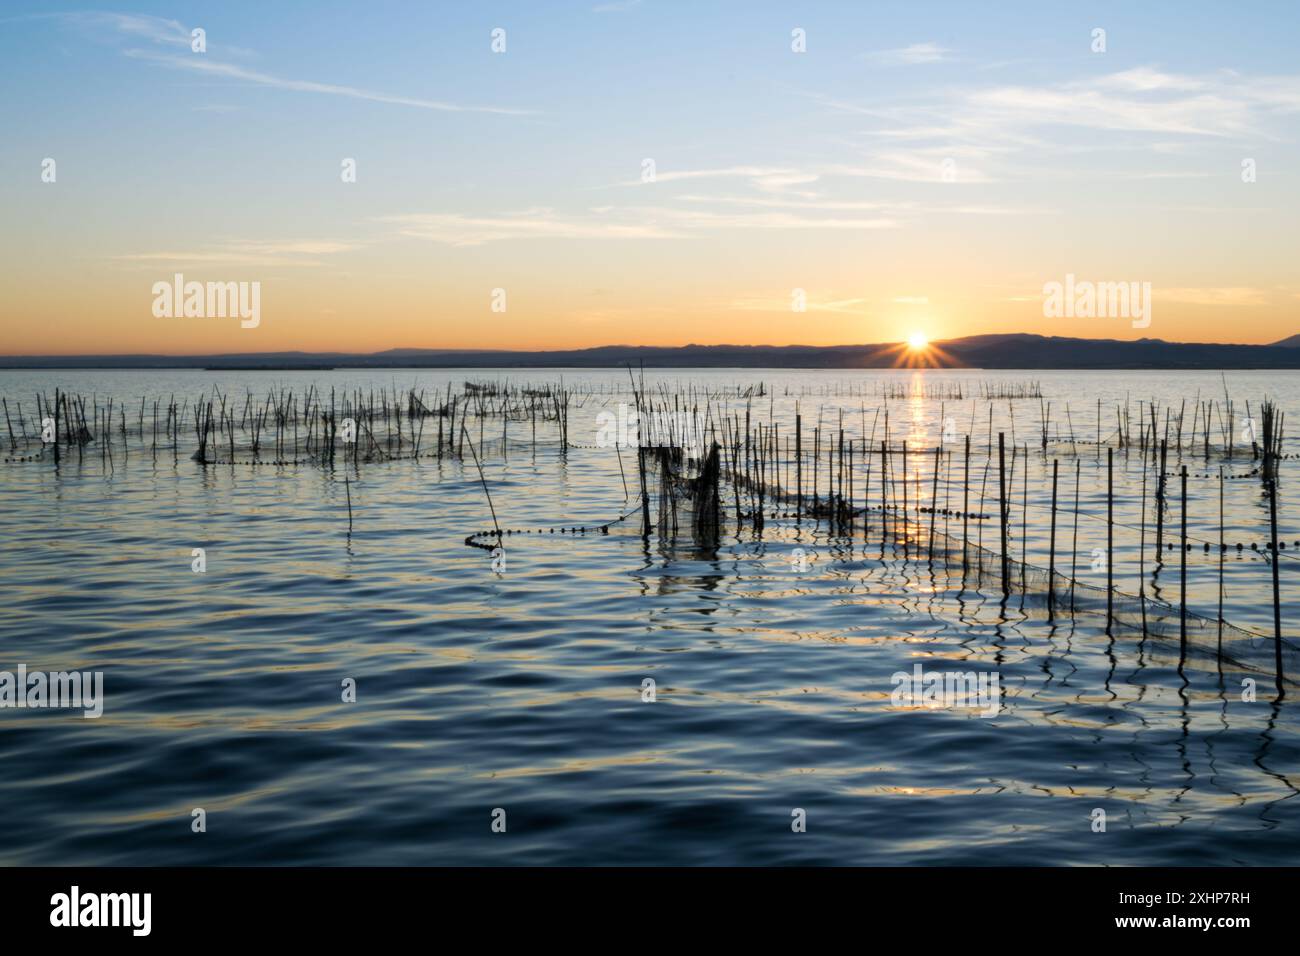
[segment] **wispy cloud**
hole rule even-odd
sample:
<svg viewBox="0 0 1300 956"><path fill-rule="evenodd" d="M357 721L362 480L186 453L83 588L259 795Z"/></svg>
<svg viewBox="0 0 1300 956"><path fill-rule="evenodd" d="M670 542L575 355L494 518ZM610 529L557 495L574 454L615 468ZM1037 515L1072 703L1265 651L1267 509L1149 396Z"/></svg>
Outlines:
<svg viewBox="0 0 1300 956"><path fill-rule="evenodd" d="M866 54L866 60L880 65L911 65L931 63L947 59L947 55L953 51L932 42L911 44L906 47L876 51Z"/></svg>
<svg viewBox="0 0 1300 956"><path fill-rule="evenodd" d="M202 54L166 52L133 47L122 51L126 56L175 69L222 77L268 88L343 97L357 100L446 112L510 115L533 115L534 111L487 105L468 105L449 101L379 92L353 86L290 78L215 60L211 52ZM190 49L192 31L178 21L149 15L94 12L57 14L57 19L79 28L107 30L125 39L146 41L158 47ZM227 47L226 52L245 57L252 55L252 51L238 47ZM210 45L213 52L219 52L221 48Z"/></svg>
<svg viewBox="0 0 1300 956"><path fill-rule="evenodd" d="M1156 287L1153 291L1153 296L1158 299L1182 304L1227 307L1261 306L1269 304L1270 298L1266 290L1252 287L1184 287L1164 288Z"/></svg>
<svg viewBox="0 0 1300 956"><path fill-rule="evenodd" d="M770 198L763 196L743 196L692 194L683 194L675 198L681 202L762 208L794 209L808 211L892 211L914 208L915 204L903 202Z"/></svg>
<svg viewBox="0 0 1300 956"><path fill-rule="evenodd" d="M457 213L417 213L380 217L378 221L393 224L400 236L437 242L455 246L473 246L490 242L523 239L645 239L670 238L681 234L651 223L627 223L614 221L604 216L578 216L562 214L548 208L532 208L499 215L469 215Z"/></svg>
<svg viewBox="0 0 1300 956"><path fill-rule="evenodd" d="M872 152L861 165L838 165L826 169L829 175L924 183L987 183L996 181L996 177L987 172L980 162L959 157L960 150L949 148L928 148L908 151L897 150Z"/></svg>
<svg viewBox="0 0 1300 956"><path fill-rule="evenodd" d="M112 31L137 40L143 40L157 44L189 48L192 42L191 31L176 20L143 14L91 11L55 13L57 19L76 27Z"/></svg>
<svg viewBox="0 0 1300 956"><path fill-rule="evenodd" d="M271 240L231 239L200 250L168 250L116 255L111 258L121 261L178 265L255 265L314 266L323 264L321 257L348 251L361 247L361 242L311 239L293 240Z"/></svg>
<svg viewBox="0 0 1300 956"><path fill-rule="evenodd" d="M839 175L914 182L984 183L1035 180L1081 180L1195 179L1210 176L1204 144L1217 141L1225 148L1243 141L1284 142L1292 136L1294 116L1300 109L1300 75L1257 77L1224 70L1200 74L1182 74L1145 66L1086 78L1059 82L946 86L888 101L859 104L839 97L813 96L831 110L865 118L864 128L850 138L861 143L861 160L819 170L824 176ZM1098 163L1093 156L1105 153L1143 158L1153 152L1167 158L1159 163ZM1073 154L1090 155L1086 168L1073 169L1063 159Z"/></svg>
<svg viewBox="0 0 1300 956"><path fill-rule="evenodd" d="M1269 290L1250 286L1194 287L1173 287L1154 284L1152 290L1153 298L1165 303L1235 309L1243 307L1267 306L1272 304L1272 296ZM999 301L1020 302L1038 302L1042 300L1041 291L1026 289L1020 294L1003 297Z"/></svg>
<svg viewBox="0 0 1300 956"><path fill-rule="evenodd" d="M728 307L734 311L778 313L789 313L791 309L791 297L787 296L753 296L740 298L731 302ZM863 316L867 314L866 305L870 301L862 297L836 300L820 300L808 299L803 304L804 312L823 312Z"/></svg>
<svg viewBox="0 0 1300 956"><path fill-rule="evenodd" d="M682 229L696 230L725 229L756 230L872 230L897 228L900 224L895 218L887 216L861 217L817 216L802 215L792 212L730 213L695 209L681 209L653 207L631 210L671 224Z"/></svg>
<svg viewBox="0 0 1300 956"><path fill-rule="evenodd" d="M884 122L879 134L921 139L940 138L968 142L1028 145L1047 142L1042 139L1051 128L1074 128L1098 131L1227 137L1266 133L1269 118L1300 110L1300 76L1250 77L1228 70L1202 76L1167 73L1147 66L1086 79L1042 85L997 85L974 88L946 88L904 103L865 107L841 100L822 99L830 108L872 116Z"/></svg>
<svg viewBox="0 0 1300 956"><path fill-rule="evenodd" d="M688 170L672 170L657 172L654 179L650 181L638 179L624 181L615 185L634 187L649 187L658 184L700 179L741 179L758 189L768 192L784 192L795 186L809 184L816 181L819 176L815 172L785 167L747 166L724 167Z"/></svg>
<svg viewBox="0 0 1300 956"><path fill-rule="evenodd" d="M752 214L654 206L605 207L578 213L563 213L550 208L534 208L494 215L470 215L459 213L413 213L381 217L377 220L395 226L399 236L459 246L470 246L499 241L530 239L649 239L684 238L696 232L728 230L868 230L896 228L899 224L893 217L850 217L801 215L793 212L767 211Z"/></svg>
<svg viewBox="0 0 1300 956"><path fill-rule="evenodd" d="M449 102L381 93L348 86L285 78L235 65L196 56L160 54L149 51L132 49L125 51L127 56L150 61L174 68L223 77L281 90L332 95L374 102L413 107L434 111L489 113L507 115L530 115L533 111L487 106L471 106Z"/></svg>

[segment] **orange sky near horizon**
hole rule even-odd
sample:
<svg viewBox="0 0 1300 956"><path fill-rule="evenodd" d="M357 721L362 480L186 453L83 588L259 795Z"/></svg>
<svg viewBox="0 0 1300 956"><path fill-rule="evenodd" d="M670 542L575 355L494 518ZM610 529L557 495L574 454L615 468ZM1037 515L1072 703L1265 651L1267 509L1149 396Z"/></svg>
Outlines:
<svg viewBox="0 0 1300 956"><path fill-rule="evenodd" d="M59 259L58 248L8 248L5 260L24 274L22 283L8 282L0 355L153 354L173 355L289 351L369 353L392 348L442 348L552 350L614 345L679 346L689 344L845 345L903 341L917 331L934 341L996 331L1075 337L1266 344L1300 332L1297 294L1283 289L1168 287L1152 282L1150 326L1138 329L1125 317L1045 317L1043 285L1024 270L1006 270L1002 283L982 282L977 269L956 265L934 281L906 247L862 249L864 260L890 260L849 284L838 261L817 260L809 245L784 250L772 241L746 246L757 257L721 272L715 259L693 256L684 242L645 239L636 249L588 240L556 240L531 255L514 249L506 269L494 266L494 246L364 248L331 254L329 263L225 266ZM260 315L257 328L242 328L238 317L154 317L154 282L172 282L177 270L189 281L259 281ZM591 274L564 265L571 253L581 258ZM1064 272L1047 280L1064 282Z"/></svg>

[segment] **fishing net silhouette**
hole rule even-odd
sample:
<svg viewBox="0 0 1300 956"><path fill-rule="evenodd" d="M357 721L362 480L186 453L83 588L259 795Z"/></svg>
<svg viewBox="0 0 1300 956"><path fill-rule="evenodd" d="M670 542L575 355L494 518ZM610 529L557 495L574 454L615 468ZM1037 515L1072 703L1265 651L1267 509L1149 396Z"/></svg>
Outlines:
<svg viewBox="0 0 1300 956"><path fill-rule="evenodd" d="M722 508L720 497L721 470L719 445L714 441L704 455L696 457L677 445L643 447L638 450L640 471L646 484L645 500L656 502L653 520L659 538L669 541L687 538L696 546L718 546Z"/></svg>
<svg viewBox="0 0 1300 956"><path fill-rule="evenodd" d="M1189 660L1212 661L1226 668L1270 675L1280 672L1288 683L1300 683L1300 648L1292 641L1263 635L1154 598L1091 585L1062 572L1022 561L980 544L976 525L991 516L995 536L997 515L966 515L966 530L962 536L943 530L952 520L962 521L963 513L922 507L907 509L892 505L853 509L838 494L803 499L803 508L788 516L826 521L832 534L878 536L883 543L891 543L900 557L943 571L950 590L972 590L987 594L1005 594L1005 601L1027 615L1052 619L1086 617L1114 636L1134 637L1170 648ZM754 479L726 472L725 479L755 495L755 500L789 507L799 500L782 487L770 484L756 491Z"/></svg>
<svg viewBox="0 0 1300 956"><path fill-rule="evenodd" d="M943 571L949 588L1002 596L1022 613L1051 620L1084 617L1110 634L1154 643L1190 661L1216 662L1220 667L1274 676L1280 668L1289 684L1300 678L1300 647L1154 598L1091 585L1058 570L1049 570L980 544L999 535L996 515L894 505L855 507L838 494L795 494L767 477L769 473L725 467L719 443L713 442L702 456L674 444L640 446L637 453L639 505L615 521L657 536L661 547L694 549L695 553L719 547L722 525L733 520L761 529L768 520L791 519L824 522L831 534L846 537L864 535L892 545L897 556ZM953 521L963 522L962 534L949 533Z"/></svg>
<svg viewBox="0 0 1300 956"><path fill-rule="evenodd" d="M1005 590L1006 600L1026 614L1054 619L1086 616L1115 636L1136 637L1166 646L1193 660L1216 661L1229 668L1272 675L1277 672L1280 655L1281 670L1288 683L1296 683L1300 675L1300 648L1291 641L1263 635L1142 594L1137 595L1084 583L1063 573L1008 557L997 552L935 529L932 547L928 528L915 528L914 556L917 561L935 562L948 570L950 585L1001 594Z"/></svg>
<svg viewBox="0 0 1300 956"><path fill-rule="evenodd" d="M555 525L533 529L508 527L501 530L482 530L466 536L465 544L488 551L519 534L537 536L606 534L620 527L626 532L636 529L641 535L655 534L662 549L695 557L705 557L719 547L721 522L725 512L720 500L721 474L719 447L715 442L704 455L698 457L677 446L643 446L637 449L637 473L628 480L641 482L632 491L636 504L613 519L579 526Z"/></svg>
<svg viewBox="0 0 1300 956"><path fill-rule="evenodd" d="M1191 470L1199 464L1204 467L1223 465L1231 472L1234 468L1242 474L1233 473L1231 477L1247 477L1252 466L1257 467L1263 450L1257 445L1237 443L1231 446L1216 444L1207 449L1201 445L1184 444L1181 448L1170 443L1166 460L1172 462L1186 462ZM1119 454L1128 455L1136 459L1159 460L1159 454L1149 443L1119 442L1114 433L1102 440L1061 437L1050 437L1040 445L1045 452L1062 459L1078 458L1082 459L1102 457L1105 449L1112 448ZM1041 439L1034 438L1027 443L1032 446L1040 443ZM1279 455L1279 458L1294 457Z"/></svg>

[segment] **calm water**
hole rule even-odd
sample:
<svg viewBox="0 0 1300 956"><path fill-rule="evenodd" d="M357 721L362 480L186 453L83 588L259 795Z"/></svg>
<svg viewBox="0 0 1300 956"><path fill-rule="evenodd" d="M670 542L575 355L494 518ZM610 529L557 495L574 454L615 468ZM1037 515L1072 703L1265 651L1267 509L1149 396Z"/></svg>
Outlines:
<svg viewBox="0 0 1300 956"><path fill-rule="evenodd" d="M348 481L315 466L198 467L191 423L178 451L116 448L110 464L92 444L81 459L0 464L1 670L102 670L106 697L100 720L58 710L0 710L0 861L9 864L1290 864L1300 850L1300 688L1278 703L1270 677L1179 659L1176 645L1108 634L1095 615L1049 621L968 588L866 535L828 539L824 525L772 521L761 536L730 527L716 555L663 547L619 525L610 535L533 535L509 542L503 573L463 539L492 523L472 459L365 463ZM1115 431L1115 405L1155 397L1163 406L1223 398L1220 373L829 373L743 370L646 374L672 388L768 385L750 412L788 427L797 398L805 419L880 440L887 403L893 439L932 449L948 416L984 450L991 425L1031 450L1014 479L1016 554L1046 564L1050 465L1037 446L1040 402L971 400L981 381L1041 381L1056 436L1096 440L1096 400L1103 400L1102 438ZM597 414L629 400L626 372L568 371L564 383L590 391L570 413L570 451L560 455L552 432L512 423L509 457L484 448L485 475L502 527L544 529L606 523L630 507L613 449L595 447ZM466 380L558 381L561 372L0 372L0 395L30 418L36 391L58 388L126 401L131 423L141 398L322 386L443 390ZM1248 549L1269 539L1258 478L1225 482L1225 538L1247 544L1225 562L1226 619L1271 634L1271 566ZM891 704L892 674L915 665L1001 675L1001 712L987 719L968 709L904 709ZM1057 554L1086 580L1096 548L1105 546L1105 453L1084 447L1062 458L1062 499L1072 495L1079 461L1081 517L1074 548ZM1138 567L1139 531L1120 528L1115 545L1116 587L1177 594L1177 567ZM1295 373L1228 373L1239 416L1268 396L1290 414L1300 410ZM1116 456L1117 521L1139 527L1143 467L1137 452ZM1219 482L1190 479L1189 532L1217 542ZM1215 616L1219 561L1197 547L1188 562L1190 605ZM963 384L964 400L877 398L879 382ZM1300 610L1295 561L1280 562L1285 633L1294 638ZM1300 532L1283 465L1281 537L1290 545ZM1240 699L1245 676L1259 679L1258 701ZM192 809L207 811L207 833L191 832ZM206 573L190 570L194 547L207 549ZM807 833L791 832L792 809L806 810ZM506 810L506 833L491 832L493 808ZM1218 473L1197 449L1189 470ZM914 487L932 494L922 455ZM813 558L802 572L790 560L796 546ZM356 680L356 702L340 700L344 679ZM1107 832L1092 832L1094 809L1107 812ZM656 681L657 701L642 702L643 679ZM1252 469L1248 452L1227 470Z"/></svg>

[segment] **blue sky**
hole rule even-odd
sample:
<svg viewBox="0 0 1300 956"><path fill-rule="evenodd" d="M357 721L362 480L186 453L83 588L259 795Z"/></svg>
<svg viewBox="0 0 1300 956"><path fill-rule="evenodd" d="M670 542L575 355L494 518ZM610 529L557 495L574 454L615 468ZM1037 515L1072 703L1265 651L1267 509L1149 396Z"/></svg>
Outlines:
<svg viewBox="0 0 1300 956"><path fill-rule="evenodd" d="M461 3L7 4L0 18L0 200L7 212L1 278L14 312L0 328L0 351L109 351L431 346L558 346L699 341L864 342L892 340L919 326L933 337L1002 330L1101 335L1085 323L1046 324L1040 304L1042 284L1070 273L1100 279L1151 281L1162 319L1145 333L1180 340L1268 341L1298 332L1295 225L1299 83L1294 5L997 3ZM151 322L141 288L180 269L199 278L261 280L269 314L256 336L219 325L161 327ZM503 316L483 313L491 289L510 289L512 308ZM791 316L790 291L806 289L809 311ZM39 181L42 158L58 160L57 184ZM339 182L343 157L357 159L357 183ZM192 28L206 30L207 52L190 50ZM506 53L491 52L491 30L506 30ZM806 30L806 53L791 52L792 29ZM1240 164L1256 161L1257 181L1242 183ZM655 160L656 182L641 182L644 159ZM1091 50L1096 27L1106 29L1106 52ZM1105 334L1137 336L1120 324Z"/></svg>

